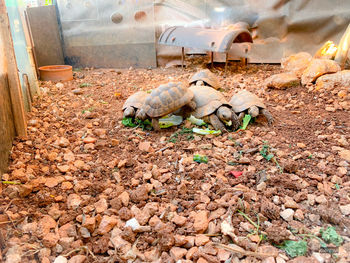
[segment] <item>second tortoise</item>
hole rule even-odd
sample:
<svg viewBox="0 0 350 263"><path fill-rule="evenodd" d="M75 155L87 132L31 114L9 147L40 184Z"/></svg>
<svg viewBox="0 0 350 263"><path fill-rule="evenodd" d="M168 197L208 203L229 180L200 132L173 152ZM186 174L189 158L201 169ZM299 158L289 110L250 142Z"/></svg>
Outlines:
<svg viewBox="0 0 350 263"><path fill-rule="evenodd" d="M193 100L196 104L196 109L192 113L193 116L199 119L203 119L205 122L209 123L217 130L226 131L225 123L232 121L232 127L234 130L238 128L240 123L239 122L237 115L233 112L232 108L223 95L219 92L210 87L206 86L192 86L189 88L194 94Z"/></svg>
<svg viewBox="0 0 350 263"><path fill-rule="evenodd" d="M271 125L272 124L274 120L272 115L271 114L266 108L265 104L263 102L259 97L252 93L246 90L241 90L231 98L230 102L229 102L233 109L238 115L239 120L242 120L245 114L246 113L247 113L253 117L257 117L260 113L261 114L265 116L267 120L269 125Z"/></svg>
<svg viewBox="0 0 350 263"><path fill-rule="evenodd" d="M145 101L139 114L138 115L142 121L148 117L152 119L152 125L155 131L160 131L159 122L159 118L160 118L176 111L183 107L189 110L193 110L196 108L196 104L192 100L194 95L192 91L190 90L180 82L177 83L172 82L162 85L152 91Z"/></svg>

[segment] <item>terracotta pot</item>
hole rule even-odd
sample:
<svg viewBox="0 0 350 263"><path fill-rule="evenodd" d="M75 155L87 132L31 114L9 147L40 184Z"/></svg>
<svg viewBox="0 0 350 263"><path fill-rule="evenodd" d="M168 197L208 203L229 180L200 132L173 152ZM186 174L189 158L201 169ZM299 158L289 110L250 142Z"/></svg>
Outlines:
<svg viewBox="0 0 350 263"><path fill-rule="evenodd" d="M72 66L66 65L53 65L49 66L45 66L39 67L40 77L41 80L46 81L68 81L73 79Z"/></svg>

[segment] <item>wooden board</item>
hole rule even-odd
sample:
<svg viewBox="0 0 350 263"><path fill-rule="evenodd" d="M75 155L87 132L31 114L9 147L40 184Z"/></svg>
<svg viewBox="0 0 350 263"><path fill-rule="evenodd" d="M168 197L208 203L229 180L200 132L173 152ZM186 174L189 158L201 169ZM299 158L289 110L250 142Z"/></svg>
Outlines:
<svg viewBox="0 0 350 263"><path fill-rule="evenodd" d="M38 67L50 65L64 65L64 60L57 18L55 5L51 6L43 6L37 7L27 8L26 12L28 20L29 27L32 40L34 53L36 61Z"/></svg>
<svg viewBox="0 0 350 263"><path fill-rule="evenodd" d="M7 12L4 0L0 0L0 53L5 54L2 56L2 60L0 65L3 69L3 73L7 73L9 92L11 100L12 110L14 120L16 135L21 136L27 136L27 131L26 116L25 116L23 99L16 60L14 50Z"/></svg>
<svg viewBox="0 0 350 263"><path fill-rule="evenodd" d="M0 175L6 171L7 167L9 153L12 145L12 141L15 135L15 128L14 124L12 111L11 106L11 101L7 83L7 76L4 74L0 74L0 102L1 100L0 107L0 145Z"/></svg>

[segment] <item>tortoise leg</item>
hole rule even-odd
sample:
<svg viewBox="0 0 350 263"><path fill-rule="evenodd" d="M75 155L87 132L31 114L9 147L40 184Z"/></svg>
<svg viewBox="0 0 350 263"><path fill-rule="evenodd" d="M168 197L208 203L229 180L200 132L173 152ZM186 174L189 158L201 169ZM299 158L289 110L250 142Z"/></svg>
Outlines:
<svg viewBox="0 0 350 263"><path fill-rule="evenodd" d="M222 132L226 132L226 129L224 125L217 116L218 115L212 114L209 116L209 120L211 124L214 128L216 130L220 130Z"/></svg>
<svg viewBox="0 0 350 263"><path fill-rule="evenodd" d="M159 118L152 118L152 124L154 131L160 131L159 122Z"/></svg>
<svg viewBox="0 0 350 263"><path fill-rule="evenodd" d="M234 130L238 129L241 123L240 119L237 116L233 110L232 112L232 116L231 120L232 122L232 126L233 130Z"/></svg>
<svg viewBox="0 0 350 263"><path fill-rule="evenodd" d="M274 120L273 117L270 112L266 109L261 109L261 114L263 114L266 118L268 122L269 125L273 125L272 124Z"/></svg>
<svg viewBox="0 0 350 263"><path fill-rule="evenodd" d="M245 115L245 112L241 112L240 114L239 112L238 119L241 124Z"/></svg>
<svg viewBox="0 0 350 263"><path fill-rule="evenodd" d="M194 111L195 110L197 105L196 104L192 99L187 105L191 110L192 111Z"/></svg>
<svg viewBox="0 0 350 263"><path fill-rule="evenodd" d="M259 114L259 108L256 106L251 106L248 110L248 114L251 115L252 118L257 117Z"/></svg>

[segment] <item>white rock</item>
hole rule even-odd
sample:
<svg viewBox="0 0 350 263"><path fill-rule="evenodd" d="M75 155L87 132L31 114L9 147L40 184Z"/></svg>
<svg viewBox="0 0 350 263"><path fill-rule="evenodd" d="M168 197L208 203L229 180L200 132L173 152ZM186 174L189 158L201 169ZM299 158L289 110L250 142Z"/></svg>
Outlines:
<svg viewBox="0 0 350 263"><path fill-rule="evenodd" d="M20 263L22 262L21 258L22 250L19 246L16 245L8 249L8 250L6 254L6 259L5 263Z"/></svg>
<svg viewBox="0 0 350 263"><path fill-rule="evenodd" d="M312 255L315 259L321 263L324 263L325 261L321 254L316 252L313 252Z"/></svg>
<svg viewBox="0 0 350 263"><path fill-rule="evenodd" d="M62 256L58 256L54 261L54 263L67 263L68 262L67 258L66 258Z"/></svg>
<svg viewBox="0 0 350 263"><path fill-rule="evenodd" d="M294 213L295 213L293 209L288 208L288 209L283 210L285 211L280 212L280 216L286 221L291 221L293 219Z"/></svg>
<svg viewBox="0 0 350 263"><path fill-rule="evenodd" d="M348 216L346 215L350 215L350 204L342 206L340 206L340 209L343 215Z"/></svg>
<svg viewBox="0 0 350 263"><path fill-rule="evenodd" d="M60 89L64 88L64 84L59 82L59 84L58 82L55 86Z"/></svg>
<svg viewBox="0 0 350 263"><path fill-rule="evenodd" d="M133 219L128 220L125 225L125 229L127 227L131 227L133 231L134 231L140 228L140 225L136 218L131 218Z"/></svg>

